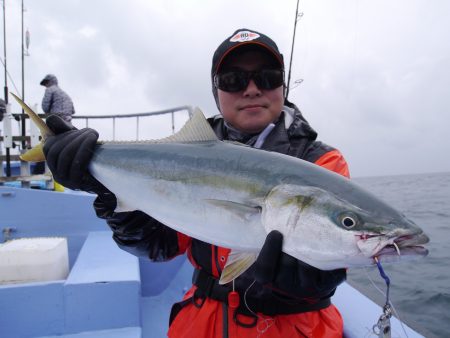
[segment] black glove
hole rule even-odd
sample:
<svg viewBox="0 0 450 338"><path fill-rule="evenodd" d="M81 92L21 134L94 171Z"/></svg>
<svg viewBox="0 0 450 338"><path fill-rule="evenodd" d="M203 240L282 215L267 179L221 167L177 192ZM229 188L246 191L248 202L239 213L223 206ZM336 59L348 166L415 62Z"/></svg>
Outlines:
<svg viewBox="0 0 450 338"><path fill-rule="evenodd" d="M56 135L47 138L43 148L44 153L49 168L57 182L68 188L76 190L82 190L92 192L99 192L107 189L91 175L88 170L88 166L92 158L97 143L98 135L97 131L87 128L79 130L72 126L56 115L50 115L46 121L47 125Z"/></svg>
<svg viewBox="0 0 450 338"><path fill-rule="evenodd" d="M337 286L346 279L346 269L340 269L329 271L323 271L309 265L296 259L289 255L282 252L283 235L279 232L274 230L269 233L255 264L255 277L256 281L275 290L280 294L292 298L318 300L332 296Z"/></svg>

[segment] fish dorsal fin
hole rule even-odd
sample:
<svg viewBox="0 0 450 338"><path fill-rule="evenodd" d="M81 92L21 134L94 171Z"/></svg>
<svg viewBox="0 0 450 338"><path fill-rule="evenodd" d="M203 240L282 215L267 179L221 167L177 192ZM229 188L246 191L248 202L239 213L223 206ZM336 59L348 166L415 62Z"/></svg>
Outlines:
<svg viewBox="0 0 450 338"><path fill-rule="evenodd" d="M198 142L213 141L217 141L218 139L211 126L210 126L201 110L197 106L193 112L192 116L180 130L175 134L165 138L159 140L155 140L156 143L185 143Z"/></svg>

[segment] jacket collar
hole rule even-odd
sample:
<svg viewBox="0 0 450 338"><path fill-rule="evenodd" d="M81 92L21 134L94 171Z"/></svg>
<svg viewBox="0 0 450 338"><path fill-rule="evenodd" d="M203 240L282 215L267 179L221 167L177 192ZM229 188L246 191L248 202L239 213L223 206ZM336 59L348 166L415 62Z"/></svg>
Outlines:
<svg viewBox="0 0 450 338"><path fill-rule="evenodd" d="M306 138L312 141L317 138L317 133L309 124L295 104L286 100L283 111L274 128L267 137L262 147L262 149L284 153L286 154L289 150L291 138ZM228 129L225 124L223 118L220 114L208 119L215 132L219 139L224 140L228 140Z"/></svg>

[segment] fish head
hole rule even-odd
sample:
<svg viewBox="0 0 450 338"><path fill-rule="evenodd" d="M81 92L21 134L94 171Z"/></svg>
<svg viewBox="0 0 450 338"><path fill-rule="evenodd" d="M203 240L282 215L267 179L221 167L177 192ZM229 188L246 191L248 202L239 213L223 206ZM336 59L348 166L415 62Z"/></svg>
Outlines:
<svg viewBox="0 0 450 338"><path fill-rule="evenodd" d="M425 256L428 252L422 245L428 242L428 238L417 225L389 206L383 203L372 195L364 196L366 201L370 199L371 203L364 203L365 207L361 207L355 200L351 201L321 188L309 186L298 186L290 184L283 184L273 188L266 198L262 211L262 222L267 232L277 230L284 234L284 242L283 251L311 265L323 270L327 270L357 266L365 266L374 264L374 257L378 257L380 261L392 262L409 257Z"/></svg>
<svg viewBox="0 0 450 338"><path fill-rule="evenodd" d="M428 235L424 234L422 229L405 216L401 214L388 209L384 211L377 208L370 210L361 209L345 201L338 200L332 206L336 211L329 212L329 216L331 221L342 230L351 233L360 252L359 256L363 257L368 259L369 264L374 264L374 257L383 262L392 262L418 257L426 256L429 251L422 246L430 241Z"/></svg>

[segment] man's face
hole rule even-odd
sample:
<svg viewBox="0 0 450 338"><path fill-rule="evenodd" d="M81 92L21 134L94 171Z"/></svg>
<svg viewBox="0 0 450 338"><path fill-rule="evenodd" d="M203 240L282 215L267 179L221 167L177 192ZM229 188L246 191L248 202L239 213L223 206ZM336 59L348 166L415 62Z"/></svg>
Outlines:
<svg viewBox="0 0 450 338"><path fill-rule="evenodd" d="M277 120L281 113L284 101L283 86L270 90L258 88L252 78L248 85L248 87L238 92L228 92L218 89L218 99L221 112L225 120L232 126L242 132L249 133L257 133L263 130L269 124ZM262 69L273 68L273 59L263 51L251 50L235 55L230 55L225 61L220 71L228 70L257 71Z"/></svg>

